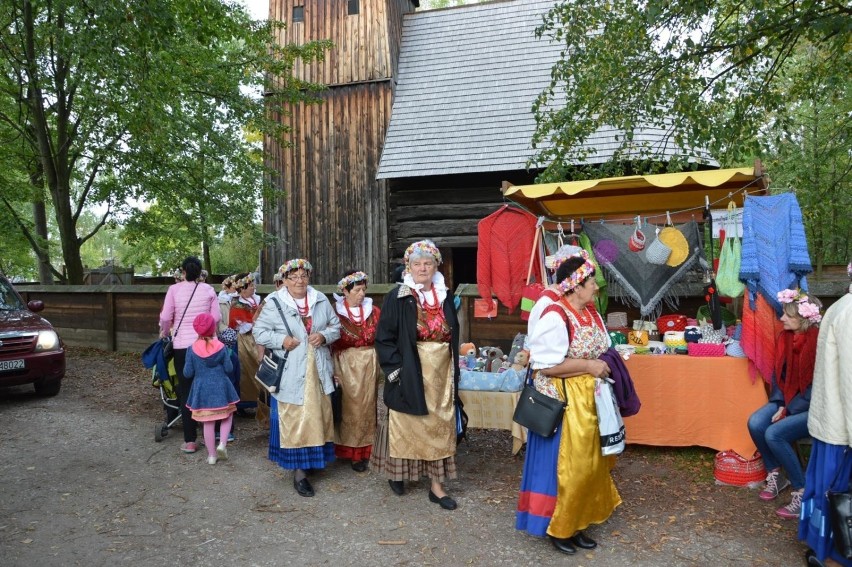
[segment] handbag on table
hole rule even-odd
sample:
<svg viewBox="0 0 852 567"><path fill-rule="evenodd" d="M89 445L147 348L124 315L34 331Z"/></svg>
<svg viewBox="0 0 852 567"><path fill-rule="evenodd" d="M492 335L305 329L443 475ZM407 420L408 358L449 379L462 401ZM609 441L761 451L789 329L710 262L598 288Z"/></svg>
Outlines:
<svg viewBox="0 0 852 567"><path fill-rule="evenodd" d="M567 403L550 397L537 391L530 380L532 368L528 372L528 378L522 391L513 416L513 421L525 427L529 430L543 437L548 437L552 436L562 419Z"/></svg>
<svg viewBox="0 0 852 567"><path fill-rule="evenodd" d="M264 353L255 376L255 381L269 393L276 393L280 388L280 382L282 377L289 351L286 351L283 357L276 355L273 349L265 348ZM286 328L288 335L293 336L280 305L278 301L274 296L268 299L274 303Z"/></svg>

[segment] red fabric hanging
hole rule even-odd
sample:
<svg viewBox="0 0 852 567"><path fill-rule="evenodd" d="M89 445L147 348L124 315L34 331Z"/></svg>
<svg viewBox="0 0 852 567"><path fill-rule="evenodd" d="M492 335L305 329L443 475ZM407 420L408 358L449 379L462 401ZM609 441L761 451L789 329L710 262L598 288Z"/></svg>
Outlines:
<svg viewBox="0 0 852 567"><path fill-rule="evenodd" d="M530 262L530 253L536 229L536 217L522 210L505 205L478 223L477 282L479 294L482 298L489 299L494 295L512 313L520 302ZM539 262L534 262L533 274L537 282L542 282L542 276Z"/></svg>

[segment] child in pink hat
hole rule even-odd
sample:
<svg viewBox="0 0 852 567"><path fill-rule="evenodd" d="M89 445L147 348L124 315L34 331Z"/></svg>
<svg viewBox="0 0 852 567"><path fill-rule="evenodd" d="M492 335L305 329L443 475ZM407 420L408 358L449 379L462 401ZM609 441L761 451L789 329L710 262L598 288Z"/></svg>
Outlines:
<svg viewBox="0 0 852 567"><path fill-rule="evenodd" d="M184 376L194 379L186 405L191 410L193 420L203 423L203 434L208 453L208 464L216 464L217 460L227 460L227 439L232 427L233 415L240 398L228 377L233 368L228 351L216 337L216 323L209 313L200 313L192 323L198 338L187 351ZM220 421L220 444L216 446L215 429L216 421Z"/></svg>

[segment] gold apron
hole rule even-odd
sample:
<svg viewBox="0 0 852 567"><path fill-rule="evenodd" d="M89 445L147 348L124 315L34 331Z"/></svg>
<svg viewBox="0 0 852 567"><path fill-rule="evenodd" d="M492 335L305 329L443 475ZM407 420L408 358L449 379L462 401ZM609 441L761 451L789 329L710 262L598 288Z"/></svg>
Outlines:
<svg viewBox="0 0 852 567"><path fill-rule="evenodd" d="M568 538L592 524L599 524L608 519L614 510L622 501L610 474L615 462L615 456L603 457L601 451L597 416L594 398L595 378L589 374L565 379L552 379L561 398L563 381L567 394L568 404L563 419L557 470L557 501L547 532L555 538Z"/></svg>
<svg viewBox="0 0 852 567"><path fill-rule="evenodd" d="M417 347L422 369L424 390L428 414L423 416L419 416L402 413L389 409L389 453L392 458L434 461L454 456L456 448L456 437L452 357L447 343L431 342L418 342Z"/></svg>
<svg viewBox="0 0 852 567"><path fill-rule="evenodd" d="M340 381L342 392L342 415L340 423L335 425L335 443L354 448L365 447L373 443L376 427L376 405L377 383L380 377L377 353L373 347L353 347L336 354L334 358L335 374Z"/></svg>
<svg viewBox="0 0 852 567"><path fill-rule="evenodd" d="M334 426L330 396L324 394L317 370L316 365L314 348L308 344L307 355L304 400L303 406L278 401L279 431L279 443L281 448L297 448L322 446L334 440Z"/></svg>
<svg viewBox="0 0 852 567"><path fill-rule="evenodd" d="M254 377L257 371L260 360L256 343L251 333L239 334L237 340L240 365L240 400L243 402L256 402L258 399L258 392Z"/></svg>

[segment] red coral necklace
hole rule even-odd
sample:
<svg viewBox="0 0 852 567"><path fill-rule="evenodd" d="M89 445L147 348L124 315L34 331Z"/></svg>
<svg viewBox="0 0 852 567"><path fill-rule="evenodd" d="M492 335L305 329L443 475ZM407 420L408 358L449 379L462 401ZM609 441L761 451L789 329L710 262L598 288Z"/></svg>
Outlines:
<svg viewBox="0 0 852 567"><path fill-rule="evenodd" d="M355 307L361 312L356 320L354 313L350 309L348 303L344 300L344 305L349 319L354 325L359 327L363 325L364 321L363 312L363 307L361 304Z"/></svg>
<svg viewBox="0 0 852 567"><path fill-rule="evenodd" d="M579 322L583 325L587 325L591 324L592 320L592 316L587 307L584 308L582 314L575 309L568 300L567 297L563 297L561 301L575 316Z"/></svg>
<svg viewBox="0 0 852 567"><path fill-rule="evenodd" d="M307 298L307 294L304 299L304 307L299 305L299 300L295 298L294 299L297 309L301 317L307 317L309 313L308 296Z"/></svg>
<svg viewBox="0 0 852 567"><path fill-rule="evenodd" d="M438 299L437 293L434 286L431 289L434 302L434 306L429 304L425 299L425 293L423 298L420 302L422 308L431 314L436 314L440 312L442 307Z"/></svg>

